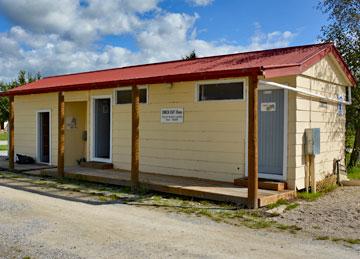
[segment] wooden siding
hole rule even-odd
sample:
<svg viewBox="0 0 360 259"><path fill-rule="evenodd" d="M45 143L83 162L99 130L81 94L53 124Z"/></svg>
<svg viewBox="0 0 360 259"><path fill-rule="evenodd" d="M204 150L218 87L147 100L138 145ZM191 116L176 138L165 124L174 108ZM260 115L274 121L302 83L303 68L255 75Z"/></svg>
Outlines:
<svg viewBox="0 0 360 259"><path fill-rule="evenodd" d="M231 182L234 178L243 177L245 173L245 136L246 114L246 100L197 102L195 96L196 82L175 83L171 89L165 84L148 85L148 104L140 104L140 171L204 178ZM111 95L113 99L112 114L113 118L112 133L112 161L115 168L129 170L131 169L131 104L115 105L115 89L97 90L65 93L65 101L88 100L87 126L89 141L91 135L91 97L101 95ZM184 124L160 124L160 108L184 108ZM87 142L87 159L90 159L90 141Z"/></svg>
<svg viewBox="0 0 360 259"><path fill-rule="evenodd" d="M321 104L319 99L302 96L298 95L296 99L296 124L291 124L291 132L295 133L295 137L291 144L295 144L295 148L291 156L292 158L289 165L295 171L294 178L289 178L289 183L294 183L297 188L304 188L305 165L304 146L304 130L307 128L320 128L321 134L320 138L321 142L320 147L321 153L315 157L316 180L319 181L326 175L332 173L333 169L333 159L344 158L345 142L345 114L342 116L337 115L337 104L328 102L325 107ZM346 92L346 86L350 84L339 68L331 55L329 55L300 75L296 77L296 83L299 88L303 88L328 97L335 98L339 95L345 96Z"/></svg>
<svg viewBox="0 0 360 259"><path fill-rule="evenodd" d="M245 131L246 101L219 101L195 102L195 82L175 83L171 89L165 84L148 85L149 104L140 104L140 171L204 178L216 180L229 181L245 175ZM113 105L113 162L115 167L130 170L131 138L131 104L127 105ZM184 108L184 124L160 124L160 108L172 108L171 107Z"/></svg>
<svg viewBox="0 0 360 259"><path fill-rule="evenodd" d="M58 118L58 93L50 93L48 94L44 94L21 96L15 96L15 134L15 154L18 153L25 154L36 158L36 137L37 111L42 110L51 110L51 164L57 164L57 146L58 136L57 132Z"/></svg>

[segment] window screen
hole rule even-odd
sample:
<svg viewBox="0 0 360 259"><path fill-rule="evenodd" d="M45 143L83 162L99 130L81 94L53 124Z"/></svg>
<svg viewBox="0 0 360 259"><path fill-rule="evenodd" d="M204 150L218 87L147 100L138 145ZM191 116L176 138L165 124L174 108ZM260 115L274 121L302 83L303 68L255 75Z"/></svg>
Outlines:
<svg viewBox="0 0 360 259"><path fill-rule="evenodd" d="M244 99L244 86L243 82L236 82L234 83L227 83L209 84L205 84L199 85L199 101L214 100L227 100Z"/></svg>
<svg viewBox="0 0 360 259"><path fill-rule="evenodd" d="M127 104L132 103L132 90L130 89L128 90L120 90L116 91L116 104ZM143 89L139 89L139 93L140 103L147 103L147 89L145 88L141 88Z"/></svg>

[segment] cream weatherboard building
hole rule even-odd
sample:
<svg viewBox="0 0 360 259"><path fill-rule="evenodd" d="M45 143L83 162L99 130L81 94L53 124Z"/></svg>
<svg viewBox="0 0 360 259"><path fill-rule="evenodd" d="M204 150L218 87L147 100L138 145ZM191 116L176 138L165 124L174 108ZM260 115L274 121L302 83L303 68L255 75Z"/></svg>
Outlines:
<svg viewBox="0 0 360 259"><path fill-rule="evenodd" d="M210 179L229 182L248 176L249 166L249 125L253 112L248 98L253 88L250 77L257 77L258 171L260 178L286 182L290 189L302 189L305 185L305 168L304 133L306 128L320 128L320 154L315 156L315 167L316 179L320 180L333 172L333 159L344 159L345 141L345 109L350 100L351 87L355 85L355 81L334 46L329 43L251 52L181 61L175 61L67 75L48 77L2 94L13 97L15 154L23 154L34 157L38 162L58 165L58 106L59 92L63 93L65 105L65 171L68 166L76 166L79 160L95 161L113 164L114 168L131 170L132 132L132 109L131 86L137 85L140 91L139 132L140 139L139 160L140 171L161 174Z"/></svg>

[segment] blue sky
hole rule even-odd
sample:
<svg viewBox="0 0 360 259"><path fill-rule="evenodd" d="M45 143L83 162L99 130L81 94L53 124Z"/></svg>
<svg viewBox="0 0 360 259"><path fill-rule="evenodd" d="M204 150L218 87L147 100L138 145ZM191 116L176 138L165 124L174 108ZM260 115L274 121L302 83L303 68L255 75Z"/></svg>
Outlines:
<svg viewBox="0 0 360 259"><path fill-rule="evenodd" d="M211 5L205 7L197 6L190 7L183 1L171 0L162 2L163 8L176 12L197 12L201 18L197 22L198 31L203 31L198 35L205 40L214 40L225 39L229 41L235 41L241 44L248 44L251 36L254 32L254 24L259 23L265 32L280 30L284 31L288 30L299 34L291 43L290 45L310 44L316 42L321 26L327 23L327 16L316 9L318 0L253 0L249 1L239 0L223 0L213 1Z"/></svg>
<svg viewBox="0 0 360 259"><path fill-rule="evenodd" d="M44 0L31 1L23 0L0 0L0 80L8 81L15 77L20 68L33 73L39 72L43 75L50 75L100 69L167 60L178 59L195 49L199 56L206 56L270 48L309 44L317 42L321 26L327 23L327 17L317 10L317 0L274 0L270 1L260 0L245 1L235 0L126 0L64 0L60 1Z"/></svg>

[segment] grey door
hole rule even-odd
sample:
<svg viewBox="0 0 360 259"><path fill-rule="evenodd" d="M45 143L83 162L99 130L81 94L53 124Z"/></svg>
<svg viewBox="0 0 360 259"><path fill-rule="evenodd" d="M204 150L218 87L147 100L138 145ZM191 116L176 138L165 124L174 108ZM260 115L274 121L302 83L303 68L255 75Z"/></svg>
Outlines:
<svg viewBox="0 0 360 259"><path fill-rule="evenodd" d="M259 174L268 174L270 179L272 175L278 176L283 174L283 170L284 126L284 90L279 90L259 90L258 106L259 116L258 118L259 122L258 131L259 165ZM260 175L260 177L265 177L267 176Z"/></svg>
<svg viewBox="0 0 360 259"><path fill-rule="evenodd" d="M94 154L95 158L104 159L110 159L110 122L111 102L109 98L105 98L103 99L95 99L94 102L94 143Z"/></svg>

